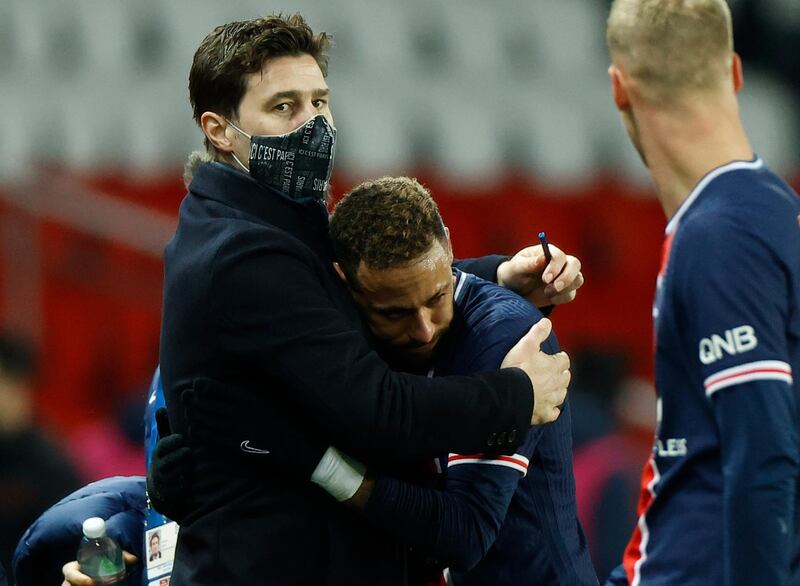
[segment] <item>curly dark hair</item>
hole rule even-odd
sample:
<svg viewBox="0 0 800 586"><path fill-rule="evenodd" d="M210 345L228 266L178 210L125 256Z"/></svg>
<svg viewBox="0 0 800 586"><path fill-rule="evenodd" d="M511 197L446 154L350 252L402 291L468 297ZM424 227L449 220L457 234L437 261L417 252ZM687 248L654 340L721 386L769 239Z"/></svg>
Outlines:
<svg viewBox="0 0 800 586"><path fill-rule="evenodd" d="M351 285L357 286L356 273L361 262L373 269L385 269L405 266L428 251L436 238L447 249L447 234L437 206L429 191L415 179L406 177L386 177L361 183L348 193L336 207L330 221L330 233L337 260Z"/></svg>
<svg viewBox="0 0 800 586"><path fill-rule="evenodd" d="M286 56L311 55L317 62L324 76L327 76L328 53L332 45L332 37L323 31L315 35L300 13L289 16L276 15L228 23L217 27L203 40L195 53L189 75L189 96L195 121L199 124L203 113L209 111L228 117L236 117L239 106L246 90L246 76L261 70L269 60Z"/></svg>

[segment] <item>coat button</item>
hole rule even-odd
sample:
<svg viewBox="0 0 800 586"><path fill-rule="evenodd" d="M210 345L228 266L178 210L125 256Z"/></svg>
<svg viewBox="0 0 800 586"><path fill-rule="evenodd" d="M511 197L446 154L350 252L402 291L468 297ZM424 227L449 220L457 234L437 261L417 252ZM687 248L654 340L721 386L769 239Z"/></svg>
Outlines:
<svg viewBox="0 0 800 586"><path fill-rule="evenodd" d="M500 447L506 443L506 432L502 432L498 434L497 439L497 443Z"/></svg>
<svg viewBox="0 0 800 586"><path fill-rule="evenodd" d="M509 432L507 441L509 445L514 444L514 443L516 439L517 431L518 430L514 429Z"/></svg>
<svg viewBox="0 0 800 586"><path fill-rule="evenodd" d="M493 446L495 445L496 437L497 439L496 433L492 433L488 436L487 441L487 445L489 446Z"/></svg>

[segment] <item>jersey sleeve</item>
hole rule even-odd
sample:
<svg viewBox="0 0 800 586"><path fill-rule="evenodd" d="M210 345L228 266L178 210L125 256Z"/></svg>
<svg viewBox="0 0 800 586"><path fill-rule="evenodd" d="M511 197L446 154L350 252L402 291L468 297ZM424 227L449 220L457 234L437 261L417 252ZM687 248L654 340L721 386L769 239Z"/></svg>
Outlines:
<svg viewBox="0 0 800 586"><path fill-rule="evenodd" d="M689 225L679 258L689 258L686 266L678 266L687 330L702 377L705 393L711 403L719 432L723 489L724 570L727 584L784 583L788 580L794 521L793 512L800 457L798 452L797 409L787 336L790 307L789 273L781 261L781 255L755 232L725 217Z"/></svg>
<svg viewBox="0 0 800 586"><path fill-rule="evenodd" d="M507 353L517 342L542 316L522 299L506 299L502 306L502 310L485 316L470 329L466 342L462 346L464 353L460 359L459 370L465 372L480 372L493 370L499 366ZM491 453L461 454L449 453L447 464L449 473L451 468L460 472L464 470L464 466L497 466L517 470L522 476L526 476L529 461L532 456L541 433L541 426L530 428L525 439L512 454ZM553 332L541 347L547 354L555 354L559 349L558 342ZM504 446L509 438L501 437L497 439L497 446Z"/></svg>
<svg viewBox="0 0 800 586"><path fill-rule="evenodd" d="M787 389L793 382L786 338L790 298L787 269L767 242L752 230L731 218L702 216L681 227L674 257L688 260L675 268L675 275L679 281L679 293L685 313L685 324L693 352L692 359L701 372L706 396L710 397L722 390L744 382L763 380L782 382Z"/></svg>
<svg viewBox="0 0 800 586"><path fill-rule="evenodd" d="M424 550L455 571L468 571L483 558L496 540L519 482L524 477L542 431L540 426L529 431L524 441L513 454L485 453L449 455L444 490L425 488L392 478L378 478L364 512L382 527L392 527L397 534L411 544ZM521 300L511 303L520 307L519 311L512 309L499 319L486 318L473 326L458 348L463 351L460 372L476 372L497 368L508 351L539 317L536 312ZM546 342L548 352L557 351L555 337Z"/></svg>

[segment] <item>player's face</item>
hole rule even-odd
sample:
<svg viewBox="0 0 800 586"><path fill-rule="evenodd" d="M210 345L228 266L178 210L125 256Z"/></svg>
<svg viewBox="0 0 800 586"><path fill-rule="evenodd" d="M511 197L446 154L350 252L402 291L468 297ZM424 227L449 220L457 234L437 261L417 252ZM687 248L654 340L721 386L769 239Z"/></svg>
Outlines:
<svg viewBox="0 0 800 586"><path fill-rule="evenodd" d="M275 135L284 134L296 129L311 118L320 114L324 115L333 126L334 121L329 105L329 90L318 64L311 55L305 55L280 57L267 62L261 71L247 76L247 88L239 107L237 127L252 135ZM231 137L234 141L236 153L240 160L247 161L249 154L249 140L237 133L231 133Z"/></svg>
<svg viewBox="0 0 800 586"><path fill-rule="evenodd" d="M381 270L370 269L362 263L357 273L358 285L354 295L373 333L389 352L403 364L412 367L421 367L430 363L434 350L451 323L453 315L453 296L452 253L448 244L443 245L437 239L427 252L406 266Z"/></svg>

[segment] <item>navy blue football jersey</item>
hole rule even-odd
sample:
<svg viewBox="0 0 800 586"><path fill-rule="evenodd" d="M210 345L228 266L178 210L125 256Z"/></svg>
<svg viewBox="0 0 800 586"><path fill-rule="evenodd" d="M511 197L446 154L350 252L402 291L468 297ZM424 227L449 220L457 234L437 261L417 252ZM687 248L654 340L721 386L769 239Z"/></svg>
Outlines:
<svg viewBox="0 0 800 586"><path fill-rule="evenodd" d="M469 571L448 571L448 580L454 585L595 585L597 581L584 535L577 517L575 486L572 465L572 443L570 411L568 403L555 423L530 428L526 439L513 454L450 454L437 460L438 469L445 474L445 490L468 492L489 511L484 529L494 540L483 559ZM454 271L456 277L454 318L444 348L438 354L432 375L463 375L498 369L506 354L542 315L526 301L510 291L466 273ZM552 334L542 347L547 353L559 351L556 337Z"/></svg>
<svg viewBox="0 0 800 586"><path fill-rule="evenodd" d="M658 425L652 455L645 467L639 506L640 518L624 557L624 569L630 586L710 586L734 584L800 584L798 473L799 445L798 384L793 374L800 368L800 198L758 159L725 165L705 175L668 223L654 309Z"/></svg>

